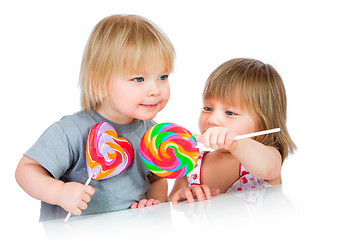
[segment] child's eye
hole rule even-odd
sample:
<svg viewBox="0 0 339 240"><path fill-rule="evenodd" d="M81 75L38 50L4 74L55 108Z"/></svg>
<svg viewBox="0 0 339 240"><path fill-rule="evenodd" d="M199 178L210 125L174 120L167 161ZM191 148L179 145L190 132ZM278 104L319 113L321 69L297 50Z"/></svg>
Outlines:
<svg viewBox="0 0 339 240"><path fill-rule="evenodd" d="M229 116L234 116L236 114L230 111L226 111L225 114Z"/></svg>
<svg viewBox="0 0 339 240"><path fill-rule="evenodd" d="M212 111L212 108L204 106L203 109L203 110L208 111Z"/></svg>
<svg viewBox="0 0 339 240"><path fill-rule="evenodd" d="M132 81L139 82L145 81L144 80L144 78L142 77L135 77L137 78L133 78Z"/></svg>
<svg viewBox="0 0 339 240"><path fill-rule="evenodd" d="M168 79L168 75L163 75L159 77L159 80L164 80Z"/></svg>

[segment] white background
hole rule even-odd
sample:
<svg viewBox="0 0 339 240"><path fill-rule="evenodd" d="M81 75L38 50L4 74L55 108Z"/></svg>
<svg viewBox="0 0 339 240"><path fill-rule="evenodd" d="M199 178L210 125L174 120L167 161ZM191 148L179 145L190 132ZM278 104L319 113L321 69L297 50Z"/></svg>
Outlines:
<svg viewBox="0 0 339 240"><path fill-rule="evenodd" d="M258 59L271 64L280 72L285 84L288 100L288 129L299 150L287 159L282 170L284 188L288 197L294 201L299 208L313 211L309 214L316 219L332 217L339 213L334 196L337 190L338 155L336 150L338 145L338 68L339 63L338 6L334 1L218 1L132 1L128 0L112 1L61 0L57 1L12 1L0 2L0 17L1 33L0 44L1 92L0 96L1 110L1 162L2 168L1 207L5 209L6 229L12 230L19 225L24 228L38 222L40 203L26 194L17 184L14 177L15 168L22 155L37 139L48 126L65 115L72 114L80 109L79 90L77 86L78 76L83 50L91 31L97 22L109 15L121 13L142 15L155 23L168 35L176 50L176 58L174 74L170 75L171 97L167 107L154 119L159 122L174 122L187 128L193 133L198 132L198 119L201 107L201 94L205 80L214 69L226 60L237 57L249 57Z"/></svg>

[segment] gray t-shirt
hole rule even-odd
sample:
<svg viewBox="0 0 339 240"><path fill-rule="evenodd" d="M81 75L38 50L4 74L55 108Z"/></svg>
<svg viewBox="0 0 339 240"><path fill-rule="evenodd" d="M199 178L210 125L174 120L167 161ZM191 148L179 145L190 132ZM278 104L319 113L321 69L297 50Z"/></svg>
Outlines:
<svg viewBox="0 0 339 240"><path fill-rule="evenodd" d="M104 180L91 180L90 185L96 189L96 193L92 196L87 209L81 212L83 215L88 214L108 212L129 208L132 203L146 197L145 193L149 190L150 184L147 177L151 173L143 163L140 154L139 147L140 141L144 133L157 122L153 121L144 121L136 119L130 124L122 125L111 122L94 111L89 113L81 111L72 115L66 116L59 121L53 124L42 134L38 140L24 155L33 159L42 165L55 179L59 179L65 182L77 182L85 184L88 177L86 165L86 143L88 134L91 128L98 122L108 122L116 129L118 136L126 139L131 143L134 153L134 157L129 167L124 171L118 175ZM68 213L59 206L41 202L41 206L40 221L42 221L59 218L64 218Z"/></svg>

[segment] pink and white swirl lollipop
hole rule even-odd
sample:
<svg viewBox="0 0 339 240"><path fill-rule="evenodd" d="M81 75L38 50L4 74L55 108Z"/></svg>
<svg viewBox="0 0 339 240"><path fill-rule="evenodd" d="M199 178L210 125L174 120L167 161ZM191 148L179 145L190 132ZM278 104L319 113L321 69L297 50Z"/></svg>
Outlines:
<svg viewBox="0 0 339 240"><path fill-rule="evenodd" d="M131 145L126 139L118 137L117 133L113 126L106 122L100 122L93 126L90 131L87 139L86 150L86 162L88 175L89 177L85 184L85 186L89 184L91 180L101 180L109 178L117 175L124 171L130 164L133 158L133 150ZM68 213L68 214L63 222L67 222L72 213Z"/></svg>
<svg viewBox="0 0 339 240"><path fill-rule="evenodd" d="M87 141L86 151L86 155L87 169L89 177L93 180L100 180L109 178L117 175L126 169L129 165L133 157L133 150L131 145L126 139L118 137L118 136L114 128L109 124L105 122L102 122L95 125L90 131Z"/></svg>

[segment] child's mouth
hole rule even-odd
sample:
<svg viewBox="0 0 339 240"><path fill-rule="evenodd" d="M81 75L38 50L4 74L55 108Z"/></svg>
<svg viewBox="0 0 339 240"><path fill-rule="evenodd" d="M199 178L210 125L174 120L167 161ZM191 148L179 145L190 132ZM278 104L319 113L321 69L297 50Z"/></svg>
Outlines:
<svg viewBox="0 0 339 240"><path fill-rule="evenodd" d="M154 104L141 104L141 106L148 108L156 108L158 105L158 103Z"/></svg>

